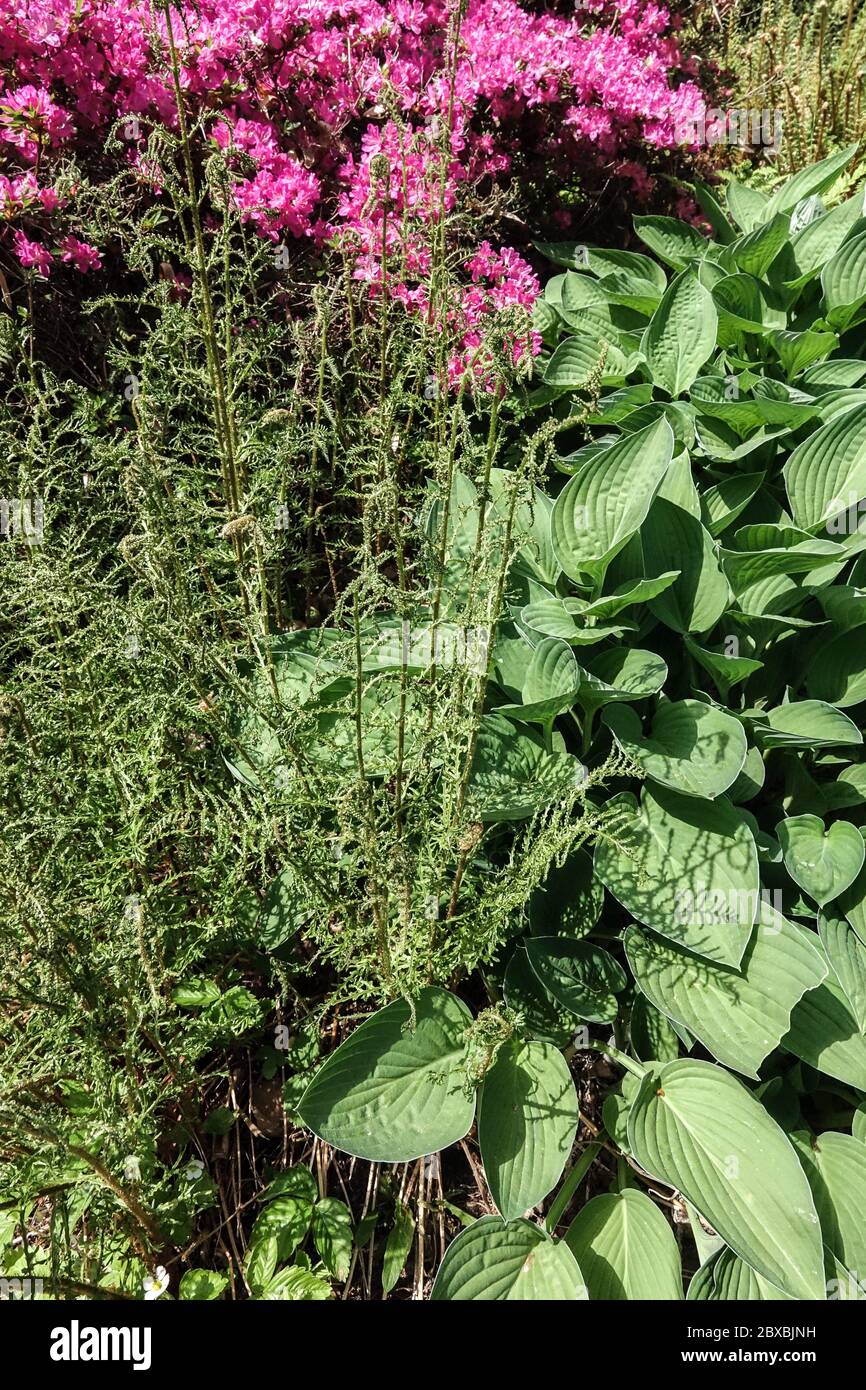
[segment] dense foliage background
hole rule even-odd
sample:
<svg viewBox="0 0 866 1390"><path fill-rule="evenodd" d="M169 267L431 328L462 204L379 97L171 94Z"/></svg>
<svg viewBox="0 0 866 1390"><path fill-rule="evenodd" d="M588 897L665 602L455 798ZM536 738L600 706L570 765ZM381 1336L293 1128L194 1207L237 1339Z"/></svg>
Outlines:
<svg viewBox="0 0 866 1390"><path fill-rule="evenodd" d="M866 1178L866 778L863 774L866 227L863 196L862 12L855 6L700 7L682 18L650 3L368 3L274 0L180 6L27 0L0 16L0 517L3 797L0 1007L0 1278L9 1297L787 1299L862 1296Z"/></svg>

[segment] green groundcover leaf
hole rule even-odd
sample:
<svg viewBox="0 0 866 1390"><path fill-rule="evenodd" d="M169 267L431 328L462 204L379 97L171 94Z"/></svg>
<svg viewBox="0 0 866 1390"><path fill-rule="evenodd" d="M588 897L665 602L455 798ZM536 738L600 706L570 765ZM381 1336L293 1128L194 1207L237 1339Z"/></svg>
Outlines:
<svg viewBox="0 0 866 1390"><path fill-rule="evenodd" d="M625 934L626 953L637 983L650 1002L700 1040L720 1062L756 1080L761 1062L778 1046L789 1028L792 1010L807 991L817 987L827 975L827 965L817 944L812 945L808 935L761 901L758 920L738 969L698 957L653 934L633 927Z"/></svg>
<svg viewBox="0 0 866 1390"><path fill-rule="evenodd" d="M299 1112L303 1123L322 1139L345 1152L377 1162L405 1162L435 1152L464 1137L473 1122L475 1101L465 1090L466 1030L472 1022L470 1011L456 996L440 988L423 989L414 1004L414 1028L411 1005L403 998L387 1006L360 1025L320 1068L300 1101Z"/></svg>
<svg viewBox="0 0 866 1390"><path fill-rule="evenodd" d="M760 887L756 846L750 828L724 796L710 802L646 785L639 805L630 794L622 794L607 805L622 812L614 834L597 842L594 868L606 887L638 921L696 953L732 966L738 964L747 946L755 918Z"/></svg>
<svg viewBox="0 0 866 1390"><path fill-rule="evenodd" d="M688 795L712 799L727 790L737 779L745 763L748 745L742 723L722 710L695 700L662 703L655 715L648 736L643 736L639 716L628 705L615 706L605 711L602 717L625 752L655 781Z"/></svg>
<svg viewBox="0 0 866 1390"><path fill-rule="evenodd" d="M823 1252L818 1217L809 1186L795 1152L785 1134L745 1086L717 1065L683 1058L648 1074L631 1109L628 1125L630 1147L637 1161L650 1173L674 1186L749 1266L781 1290L799 1299L825 1299Z"/></svg>
<svg viewBox="0 0 866 1390"><path fill-rule="evenodd" d="M485 1216L476 1221L453 1241L447 1250L430 1295L432 1301L488 1301L492 1300L527 1301L578 1301L587 1299L586 1289L579 1266L566 1245L552 1240L541 1228L523 1220L507 1222L496 1216Z"/></svg>
<svg viewBox="0 0 866 1390"><path fill-rule="evenodd" d="M524 944L531 966L543 986L554 999L578 1018L598 1023L611 1021L616 1015L618 1006L616 995L625 988L627 981L622 968L612 955L599 946L586 941L572 941L559 937L529 937Z"/></svg>
<svg viewBox="0 0 866 1390"><path fill-rule="evenodd" d="M564 1238L583 1272L591 1300L644 1300L677 1301L683 1298L682 1275L679 1250L670 1225L650 1198L633 1188L620 1192L596 1196L582 1208Z"/></svg>
<svg viewBox="0 0 866 1390"><path fill-rule="evenodd" d="M785 865L793 880L823 907L828 902L839 897L856 879L866 856L863 838L854 826L844 821L836 821L826 829L818 816L807 814L788 818L777 825L776 835L783 852Z"/></svg>
<svg viewBox="0 0 866 1390"><path fill-rule="evenodd" d="M689 1301L789 1301L792 1297L762 1277L730 1249L725 1246L715 1254L699 1269L690 1282L687 1296Z"/></svg>
<svg viewBox="0 0 866 1390"><path fill-rule="evenodd" d="M543 1200L558 1182L573 1145L578 1121L577 1098L572 1077L560 1051L546 1042L511 1040L502 1047L480 1090L478 1110L478 1136L485 1173L496 1206L505 1219L520 1217Z"/></svg>
<svg viewBox="0 0 866 1390"><path fill-rule="evenodd" d="M798 1149L812 1190L826 1246L848 1270L859 1273L861 1280L866 1269L866 1225L862 1216L866 1210L866 1146L852 1136L829 1130Z"/></svg>

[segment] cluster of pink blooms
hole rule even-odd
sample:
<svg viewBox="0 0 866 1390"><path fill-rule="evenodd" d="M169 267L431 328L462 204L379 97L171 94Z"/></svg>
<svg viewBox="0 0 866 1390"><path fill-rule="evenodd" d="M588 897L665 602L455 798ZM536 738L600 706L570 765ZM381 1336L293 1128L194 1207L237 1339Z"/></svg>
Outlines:
<svg viewBox="0 0 866 1390"><path fill-rule="evenodd" d="M125 156L156 197L159 184L143 156L149 126L178 123L167 41L170 21L188 113L229 158L239 212L264 238L336 241L353 259L355 275L421 309L429 238L420 234L466 191L514 180L526 211L547 205L558 182L617 176L628 181L636 198L646 198L654 183L646 165L655 151L676 148L680 131L705 108L703 96L677 46L674 22L666 8L647 0L580 0L562 9L528 0L193 0L176 0L169 11L149 0L4 0L0 17L0 165L9 172L0 185L0 217L31 219L37 204L51 212L50 169L58 154L73 153L86 170L88 150L101 152L107 132L118 121L133 129ZM527 303L535 291L533 278L519 255L482 248L468 264L467 332L479 314L501 303ZM70 237L48 246L35 222L13 242L20 261L46 275L54 255L84 270L99 265L99 253Z"/></svg>

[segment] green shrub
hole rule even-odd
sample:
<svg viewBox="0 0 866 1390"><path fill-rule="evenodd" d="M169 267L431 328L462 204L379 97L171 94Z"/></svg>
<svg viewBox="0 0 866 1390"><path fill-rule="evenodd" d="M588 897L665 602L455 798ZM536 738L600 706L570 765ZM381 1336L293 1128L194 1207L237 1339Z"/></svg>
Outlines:
<svg viewBox="0 0 866 1390"><path fill-rule="evenodd" d="M433 1298L682 1298L680 1256L671 1229L644 1188L666 1188L693 1230L703 1260L689 1298L819 1298L866 1262L858 1211L866 1199L863 1105L866 1094L866 792L860 723L866 692L866 528L858 525L866 489L866 229L862 192L828 212L821 199L844 171L851 149L801 173L770 197L734 182L725 209L711 203L714 240L671 218L636 217L642 254L559 243L538 248L559 266L535 312L545 345L538 386L511 399L510 469L456 467L434 486L424 517L439 569L391 614L357 601L330 637L296 639L275 650L274 680L304 713L297 748L257 718L243 723L247 779L279 764L292 787L319 755L331 770L342 747L357 790L351 805L332 811L352 828L346 902L369 896L369 943L355 920L351 947L375 960L379 929L381 988L399 997L364 1022L322 1065L298 1104L302 1120L330 1145L375 1161L410 1162L465 1137L475 1117L487 1184L497 1213L472 1224L450 1245L432 1291ZM432 812L435 862L454 873L434 951L417 950L414 889L429 890L421 846L402 877L369 829L399 822L404 766ZM607 1053L626 1073L604 1102L604 1127L573 1165L542 1227L523 1218L557 1187L582 1118L567 1057ZM490 663L446 687L423 644L430 625L491 628ZM561 1241L554 1236L602 1142L620 1155L616 1185L578 1211ZM441 988L486 958L487 1001ZM390 624L408 621L401 661L377 656ZM548 494L539 488L542 464L553 464ZM407 820L423 847L424 816Z"/></svg>

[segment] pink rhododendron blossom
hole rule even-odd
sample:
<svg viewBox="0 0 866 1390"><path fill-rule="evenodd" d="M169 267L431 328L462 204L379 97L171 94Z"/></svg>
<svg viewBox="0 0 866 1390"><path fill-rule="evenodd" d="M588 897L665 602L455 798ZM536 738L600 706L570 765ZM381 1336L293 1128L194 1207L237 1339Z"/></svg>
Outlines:
<svg viewBox="0 0 866 1390"><path fill-rule="evenodd" d="M612 178L642 200L651 192L656 152L682 149L681 135L705 109L704 97L677 45L677 24L665 6L646 0L594 0L531 8L522 0L467 0L455 63L446 51L454 0L175 0L171 20L186 108L226 157L235 209L252 230L265 238L334 242L353 260L356 278L401 300L411 312L425 312L420 283L429 269L429 229L463 197L484 195L497 183L534 202L523 207L531 226L543 220L567 226L571 215L555 196L561 187L610 188ZM163 177L145 146L153 125L178 125L165 13L145 0L4 0L0 16L0 207L3 218L75 212L52 201L47 172L58 155L105 159L105 138L112 127L118 140L109 150L130 172L142 197L163 198ZM467 333L474 314L524 301L532 272L509 253L480 249L467 268ZM40 185L32 197L13 190L30 169ZM61 255L79 264L67 237Z"/></svg>
<svg viewBox="0 0 866 1390"><path fill-rule="evenodd" d="M22 266L26 268L33 268L41 275L46 277L50 274L53 264L53 260L51 254L45 246L28 238L18 228L13 231L13 245L15 253Z"/></svg>
<svg viewBox="0 0 866 1390"><path fill-rule="evenodd" d="M100 253L93 247L81 241L70 233L60 243L61 259L65 262L73 264L78 271L83 272L100 269L102 264Z"/></svg>

